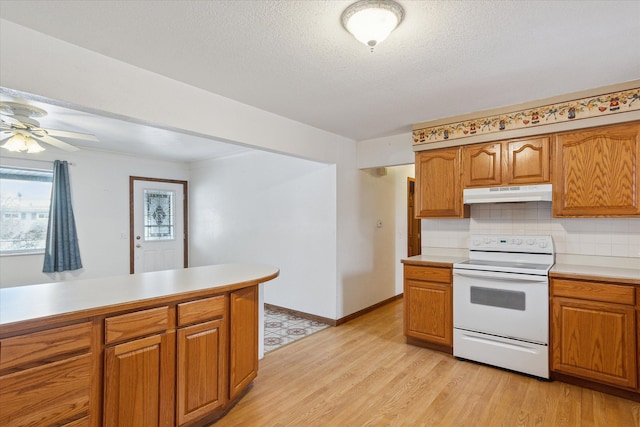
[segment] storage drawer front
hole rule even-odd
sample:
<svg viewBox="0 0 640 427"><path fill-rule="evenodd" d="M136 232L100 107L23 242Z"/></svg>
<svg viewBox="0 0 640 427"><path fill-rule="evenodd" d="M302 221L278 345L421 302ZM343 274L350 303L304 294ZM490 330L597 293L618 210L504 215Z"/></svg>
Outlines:
<svg viewBox="0 0 640 427"><path fill-rule="evenodd" d="M156 308L138 311L105 319L105 343L110 344L127 340L167 330L169 322L169 307L159 307Z"/></svg>
<svg viewBox="0 0 640 427"><path fill-rule="evenodd" d="M225 313L226 303L224 294L219 296L211 297L184 303L178 304L178 325L182 326L194 323L201 322L223 317Z"/></svg>
<svg viewBox="0 0 640 427"><path fill-rule="evenodd" d="M553 296L560 296L581 299L630 305L635 305L635 290L633 286L618 285L585 281L556 279L552 279L552 288Z"/></svg>
<svg viewBox="0 0 640 427"><path fill-rule="evenodd" d="M405 265L404 272L405 279L411 279L435 282L447 283L451 283L452 279L452 270L448 268L428 267Z"/></svg>
<svg viewBox="0 0 640 427"><path fill-rule="evenodd" d="M91 343L91 322L77 324L8 338L0 340L0 370L40 361L46 362L65 354L75 353L90 349Z"/></svg>
<svg viewBox="0 0 640 427"><path fill-rule="evenodd" d="M87 354L22 371L0 377L0 425L5 426L32 425L59 425L89 414L92 374L91 354Z"/></svg>

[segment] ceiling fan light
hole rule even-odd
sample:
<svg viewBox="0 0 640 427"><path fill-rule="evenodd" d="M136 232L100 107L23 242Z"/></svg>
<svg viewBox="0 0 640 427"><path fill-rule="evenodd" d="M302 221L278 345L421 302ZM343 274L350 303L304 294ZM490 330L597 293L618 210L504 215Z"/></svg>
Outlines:
<svg viewBox="0 0 640 427"><path fill-rule="evenodd" d="M342 14L342 23L345 29L351 33L356 39L369 47L373 52L373 48L388 37L391 32L400 24L404 16L404 10L399 4L391 0L361 0L348 7Z"/></svg>
<svg viewBox="0 0 640 427"><path fill-rule="evenodd" d="M28 154L38 153L43 151L46 150L33 139L28 137L26 143L27 153L30 153Z"/></svg>
<svg viewBox="0 0 640 427"><path fill-rule="evenodd" d="M1 147L13 152L18 152L27 150L27 146L26 139L23 135L19 134L15 134L15 135L9 138L6 143Z"/></svg>

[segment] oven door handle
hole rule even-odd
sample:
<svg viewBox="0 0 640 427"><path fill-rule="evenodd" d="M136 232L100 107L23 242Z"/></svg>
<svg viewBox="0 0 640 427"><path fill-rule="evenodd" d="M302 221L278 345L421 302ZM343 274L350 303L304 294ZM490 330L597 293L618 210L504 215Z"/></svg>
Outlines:
<svg viewBox="0 0 640 427"><path fill-rule="evenodd" d="M485 271L462 271L454 269L453 276L459 276L473 278L479 278L487 280L502 281L514 283L520 282L525 283L538 282L546 284L548 283L548 276L531 275L514 273L509 273Z"/></svg>

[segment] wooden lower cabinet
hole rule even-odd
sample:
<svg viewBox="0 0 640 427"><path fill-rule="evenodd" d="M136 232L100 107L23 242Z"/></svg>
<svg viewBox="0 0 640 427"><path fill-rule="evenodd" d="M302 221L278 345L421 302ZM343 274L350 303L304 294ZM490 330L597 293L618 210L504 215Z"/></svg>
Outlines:
<svg viewBox="0 0 640 427"><path fill-rule="evenodd" d="M155 335L108 347L105 350L104 382L105 386L104 411L104 426L171 426L174 422L174 362L175 332L171 332Z"/></svg>
<svg viewBox="0 0 640 427"><path fill-rule="evenodd" d="M230 329L230 399L236 399L257 376L258 366L258 286L253 286L230 293L230 317L232 321Z"/></svg>
<svg viewBox="0 0 640 427"><path fill-rule="evenodd" d="M99 425L96 408L92 404L100 389L93 386L93 379L95 350L91 322L84 322L0 339L0 426L46 425L90 425L91 416L94 420L93 425Z"/></svg>
<svg viewBox="0 0 640 427"><path fill-rule="evenodd" d="M607 283L575 280L552 279L552 313L551 326L552 348L552 371L577 377L603 384L634 391L638 391L638 367L637 326L634 287Z"/></svg>
<svg viewBox="0 0 640 427"><path fill-rule="evenodd" d="M410 265L405 264L404 269L404 332L405 336L451 349L453 343L452 292L452 269L445 267L434 267Z"/></svg>
<svg viewBox="0 0 640 427"><path fill-rule="evenodd" d="M85 354L6 375L0 376L0 426L52 425L65 425L76 420L80 417L86 418L90 411L90 390L92 378L91 355Z"/></svg>
<svg viewBox="0 0 640 427"><path fill-rule="evenodd" d="M177 424L181 425L198 419L224 406L227 402L226 383L226 336L224 319L220 319L178 329L177 376Z"/></svg>

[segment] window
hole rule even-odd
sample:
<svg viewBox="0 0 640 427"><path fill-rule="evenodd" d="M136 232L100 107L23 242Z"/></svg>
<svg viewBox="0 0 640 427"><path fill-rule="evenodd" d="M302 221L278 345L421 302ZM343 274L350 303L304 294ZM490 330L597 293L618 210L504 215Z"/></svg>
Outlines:
<svg viewBox="0 0 640 427"><path fill-rule="evenodd" d="M53 175L51 171L34 170L4 167L0 167L0 254L38 253L44 251L46 238Z"/></svg>
<svg viewBox="0 0 640 427"><path fill-rule="evenodd" d="M174 240L174 216L175 208L174 203L175 195L175 191L151 190L144 190L144 207L145 211L144 218L144 241Z"/></svg>

